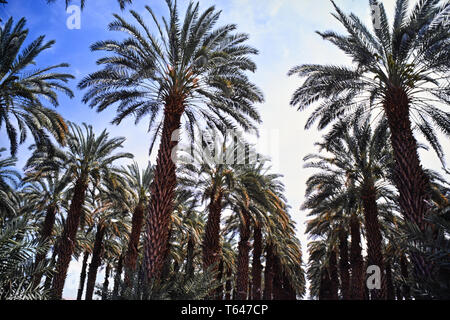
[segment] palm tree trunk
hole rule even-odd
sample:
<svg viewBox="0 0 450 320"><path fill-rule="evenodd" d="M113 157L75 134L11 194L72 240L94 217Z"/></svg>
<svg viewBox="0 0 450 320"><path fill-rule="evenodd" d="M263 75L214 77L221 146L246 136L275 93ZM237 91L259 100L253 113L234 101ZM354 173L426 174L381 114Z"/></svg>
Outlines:
<svg viewBox="0 0 450 320"><path fill-rule="evenodd" d="M242 219L240 225L240 240L238 246L238 253L237 276L237 300L247 300L248 291L248 282L249 260L249 252L250 248L249 244L250 232L250 217L247 211L243 209L242 214Z"/></svg>
<svg viewBox="0 0 450 320"><path fill-rule="evenodd" d="M386 273L386 296L387 300L395 300L395 289L393 284L392 273L391 265L388 261L388 263L386 263L386 269L385 267Z"/></svg>
<svg viewBox="0 0 450 320"><path fill-rule="evenodd" d="M111 268L109 263L106 264L105 272L105 276L103 285L102 290L102 300L107 300L108 296L109 279Z"/></svg>
<svg viewBox="0 0 450 320"><path fill-rule="evenodd" d="M400 258L400 266L402 278L406 281L408 280L408 274L407 259L405 255L406 254L402 254ZM409 287L405 282L402 286L402 295L405 300L410 300L411 296L410 295L410 289Z"/></svg>
<svg viewBox="0 0 450 320"><path fill-rule="evenodd" d="M368 266L372 266L374 265L379 267L381 272L381 289L371 289L371 298L374 300L381 300L386 298L385 291L386 288L383 257L382 252L382 239L378 217L378 209L376 201L376 191L372 182L365 181L361 196L364 210L365 225L368 251Z"/></svg>
<svg viewBox="0 0 450 320"><path fill-rule="evenodd" d="M320 283L319 292L319 300L330 300L331 298L331 280L329 274L328 268L324 268L322 271Z"/></svg>
<svg viewBox="0 0 450 320"><path fill-rule="evenodd" d="M176 137L176 131L180 129L181 118L184 108L183 100L166 103L161 141L158 153L154 177L150 190L151 192L151 197L146 226L146 235L144 243L144 253L146 273L149 279L160 279L163 268L166 261L169 239L171 216L173 209L173 202L175 194L176 180L176 167L172 157L173 152L178 143L178 137Z"/></svg>
<svg viewBox="0 0 450 320"><path fill-rule="evenodd" d="M262 267L261 263L262 245L262 231L260 226L255 226L254 231L253 253L252 268L252 300L261 300L261 289Z"/></svg>
<svg viewBox="0 0 450 320"><path fill-rule="evenodd" d="M232 284L232 272L231 268L229 268L226 275L227 277L227 279L225 285L225 289L226 291L225 296L225 300L231 300Z"/></svg>
<svg viewBox="0 0 450 320"><path fill-rule="evenodd" d="M125 282L126 286L130 286L130 273L136 269L136 265L138 256L138 249L140 237L144 221L144 205L141 203L139 203L134 210L132 218L132 226L127 251L125 257Z"/></svg>
<svg viewBox="0 0 450 320"><path fill-rule="evenodd" d="M209 210L207 222L205 228L203 243L203 264L204 270L208 269L212 265L216 264L216 268L220 258L220 223L222 207L222 195L220 192L217 197L211 196L210 204L208 208Z"/></svg>
<svg viewBox="0 0 450 320"><path fill-rule="evenodd" d="M284 296L283 300L295 300L297 299L296 294L296 292L291 283L288 276L284 273L283 276L283 286Z"/></svg>
<svg viewBox="0 0 450 320"><path fill-rule="evenodd" d="M346 230L342 230L339 233L339 269L341 281L341 292L343 300L347 300L350 299L350 282L348 249L348 239L347 241L348 234Z"/></svg>
<svg viewBox="0 0 450 320"><path fill-rule="evenodd" d="M44 289L50 291L52 286L53 275L51 274L47 274L44 284ZM57 244L56 242L53 248L52 256L50 260L50 266L53 268L55 266L57 254Z"/></svg>
<svg viewBox="0 0 450 320"><path fill-rule="evenodd" d="M47 242L51 237L53 230L56 218L56 206L51 204L47 207L46 214L42 228L40 234L41 237L40 242L42 244ZM41 252L36 255L35 262L35 268L44 260L47 254L47 251ZM39 273L34 276L34 286L37 286L41 283L42 273Z"/></svg>
<svg viewBox="0 0 450 320"><path fill-rule="evenodd" d="M418 151L417 142L413 134L411 122L409 116L409 101L406 92L401 88L391 88L387 93L384 108L391 133L391 141L396 164L395 173L395 183L400 194L399 203L401 210L407 221L414 223L418 226L421 231L425 231L426 223L424 219L427 212L427 201L430 197L429 190L429 180L421 165ZM427 263L422 256L415 255L411 255L414 265L414 271L417 278L427 278L430 276L432 267L431 263Z"/></svg>
<svg viewBox="0 0 450 320"><path fill-rule="evenodd" d="M77 231L78 230L80 218L88 184L84 174L82 174L75 184L73 196L62 235L58 245L58 258L56 268L56 272L53 278L52 290L55 299L61 299L69 265L74 251Z"/></svg>
<svg viewBox="0 0 450 320"><path fill-rule="evenodd" d="M330 254L329 263L330 283L330 299L333 300L338 300L339 282L337 266L337 255L336 251L333 250Z"/></svg>
<svg viewBox="0 0 450 320"><path fill-rule="evenodd" d="M121 254L118 260L114 279L113 294L113 299L117 299L119 292L120 282L122 273L123 265L123 255Z"/></svg>
<svg viewBox="0 0 450 320"><path fill-rule="evenodd" d="M224 264L223 265L223 260L221 260L218 269L218 280L217 278L219 285L217 288L216 293L216 300L223 300L223 285L222 281Z"/></svg>
<svg viewBox="0 0 450 320"><path fill-rule="evenodd" d="M266 245L266 262L264 272L264 288L263 299L266 300L272 300L273 289L274 267L274 257L273 248L271 244Z"/></svg>
<svg viewBox="0 0 450 320"><path fill-rule="evenodd" d="M364 287L363 268L364 264L361 252L362 251L360 243L361 242L360 235L360 227L359 222L357 217L354 213L351 218L351 243L350 254L351 276L351 300L364 300Z"/></svg>
<svg viewBox="0 0 450 320"><path fill-rule="evenodd" d="M186 274L188 278L191 278L194 274L194 256L195 244L191 234L189 237L187 245L186 265Z"/></svg>
<svg viewBox="0 0 450 320"><path fill-rule="evenodd" d="M273 288L273 300L283 300L284 291L283 288L283 272L281 266L280 260L278 256L275 256L274 263L274 267Z"/></svg>
<svg viewBox="0 0 450 320"><path fill-rule="evenodd" d="M81 300L84 289L85 281L86 278L87 262L89 255L90 255L88 251L85 251L83 255L83 259L81 272L80 276L79 287L77 296L77 300Z"/></svg>
<svg viewBox="0 0 450 320"><path fill-rule="evenodd" d="M97 226L97 230L94 245L92 259L89 267L87 283L85 300L92 300L95 287L96 278L98 270L100 266L103 252L103 239L106 229L102 223Z"/></svg>

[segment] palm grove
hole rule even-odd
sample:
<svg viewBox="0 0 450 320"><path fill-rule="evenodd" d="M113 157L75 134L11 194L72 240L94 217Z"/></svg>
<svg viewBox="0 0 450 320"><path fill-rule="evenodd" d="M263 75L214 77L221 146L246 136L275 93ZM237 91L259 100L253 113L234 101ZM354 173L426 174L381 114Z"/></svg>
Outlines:
<svg viewBox="0 0 450 320"><path fill-rule="evenodd" d="M25 19L5 21L0 30L0 127L10 140L9 151L1 148L0 169L0 299L61 299L70 263L75 259L82 262L77 299L92 300L95 293L103 299L254 299L303 299L309 281L309 299L424 299L449 297L449 184L440 173L422 167L418 151L431 146L445 168L444 153L438 138L450 134L450 114L444 111L450 100L449 72L450 64L449 2L420 0L410 8L408 1L397 0L393 24L389 24L383 4L373 0L373 28L368 28L356 15L343 13L335 4L334 18L344 27L345 35L331 31L316 32L353 59L350 66L300 64L288 73L304 79L290 102L301 111L313 105L306 129L318 122L318 129L329 129L317 143L318 153L304 157L305 167L314 169L307 181L306 195L302 208L309 218L307 224L309 261L304 263L281 177L270 170L270 160L259 153L255 163L244 151L244 162L214 160L239 153L236 147L248 145L242 136L231 141L227 136L228 130L256 131L261 121L256 105L264 101L262 92L248 77L257 67L251 58L259 52L247 44L249 36L233 24L220 25L220 12L213 7L202 10L198 3L191 2L181 13L175 1L166 0L168 14L160 19L148 5L142 15L130 9L130 21L117 14L107 28L118 40L98 40L90 49L99 53L98 70L84 77L77 85L86 104L100 112L110 107L117 110L112 123L119 125L126 118L149 121L150 153L155 145L156 163L141 168L123 148L125 137L112 137L105 129L98 134L92 126L63 119L54 109L61 94L74 96L67 83L75 77L65 71L70 65L32 66L40 53L51 48L54 42L41 37L29 40ZM30 133L34 142L23 172L15 169L17 150ZM181 135L191 146L191 152L176 161L173 155ZM368 287L368 270L375 266L379 274L378 285ZM213 131L214 137L197 142L198 130ZM205 146L215 150L214 158L204 157ZM99 270L104 270L104 283L96 283ZM422 144L415 139L420 133L428 143ZM120 7L131 6L131 1L119 1Z"/></svg>

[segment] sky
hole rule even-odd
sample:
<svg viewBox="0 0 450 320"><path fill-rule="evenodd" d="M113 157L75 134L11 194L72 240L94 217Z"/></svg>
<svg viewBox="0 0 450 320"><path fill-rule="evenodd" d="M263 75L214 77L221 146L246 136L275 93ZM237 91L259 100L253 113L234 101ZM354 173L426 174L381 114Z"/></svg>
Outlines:
<svg viewBox="0 0 450 320"><path fill-rule="evenodd" d="M290 213L297 224L297 234L301 242L304 256L303 263L307 262L307 239L304 233L307 212L299 210L304 197L306 179L314 172L302 168L302 158L308 154L317 151L314 145L324 133L314 129L304 130L304 125L312 109L300 112L289 104L292 94L301 83L301 79L286 76L289 69L302 63L335 64L350 64L350 59L329 43L324 41L314 31L343 31L337 20L330 14L333 10L331 1L324 0L200 0L200 7L204 9L212 5L223 12L218 24L237 23L238 31L250 34L249 43L260 51L254 59L259 69L249 78L262 89L266 101L258 106L263 122L260 128L259 150L272 157L274 171L283 175L288 203L292 208ZM0 17L4 19L12 15L16 21L25 16L30 30L29 40L45 34L47 40L56 39L56 44L37 59L37 65L43 66L66 62L70 64L68 71L77 77L68 84L75 91L75 97L71 99L61 95L58 111L64 118L77 123L85 122L92 125L97 133L106 127L112 136L123 136L127 138L124 150L135 154L135 160L143 167L149 161L148 151L151 142L144 119L137 127L131 118L122 122L119 126L110 125L116 111L112 108L99 114L81 102L83 92L76 89L77 83L86 75L97 70L96 61L103 54L90 51L89 46L97 41L116 38L118 34L107 30L108 23L112 21L112 14L117 13L129 17L127 10L121 12L116 0L88 0L82 13L80 29L68 30L66 22L70 15L66 12L63 0L48 6L45 0L10 0L8 5L0 7ZM345 13L353 12L370 26L369 0L334 0ZM82 259L71 263L63 297L69 299L75 299ZM167 15L165 0L134 0L132 8L148 19L149 15L144 13L144 6L149 5L158 16ZM442 166L433 152L420 152L424 167L437 170ZM18 149L18 167L22 168L29 153L27 146L32 142L28 141ZM383 3L391 20L396 0L384 0ZM0 147L10 147L3 128L0 132ZM180 14L184 13L188 0L179 0ZM450 150L450 141L441 137L444 150ZM103 281L102 271L97 279L98 284Z"/></svg>

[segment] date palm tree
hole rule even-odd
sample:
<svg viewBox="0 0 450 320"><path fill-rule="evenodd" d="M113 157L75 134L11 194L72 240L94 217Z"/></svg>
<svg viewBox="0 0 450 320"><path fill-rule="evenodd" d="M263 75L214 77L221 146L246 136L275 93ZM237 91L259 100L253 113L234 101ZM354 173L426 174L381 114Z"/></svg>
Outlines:
<svg viewBox="0 0 450 320"><path fill-rule="evenodd" d="M15 26L11 17L0 29L0 129L5 125L6 133L10 141L10 149L11 155L15 155L19 144L26 140L29 129L37 145L50 144L49 133L60 143L64 143L67 130L66 124L60 115L43 104L41 100L46 99L54 106L59 105L57 92L60 91L73 98L73 92L64 84L74 76L66 73L58 73L57 69L69 67L66 63L39 68L34 67L35 60L40 54L54 45L55 41L45 41L45 36L40 36L25 47L24 44L28 37L29 30L25 28L26 21L23 17Z"/></svg>
<svg viewBox="0 0 450 320"><path fill-rule="evenodd" d="M176 137L184 118L187 131L192 133L194 123L207 123L211 126L224 130L233 126L240 126L246 129L253 129L255 121L260 122L260 117L253 104L263 101L262 92L247 78L246 71L255 71L256 66L249 56L257 54L257 50L245 44L249 35L233 32L237 28L234 24L216 27L220 14L213 6L200 13L198 2L189 4L183 21L179 18L177 2L166 0L170 17L161 24L150 7L146 7L147 12L151 15L157 31L157 35L152 34L143 17L134 11L130 11L137 23L133 25L117 15L109 27L111 31L124 31L130 36L122 41L101 41L92 46L93 51L107 51L112 54L97 61L104 68L88 76L79 83L79 88L90 88L84 97L85 102L101 111L112 105L117 105L117 115L112 123L119 124L126 116L134 116L138 122L145 116L149 116L149 128L154 132L152 147L158 132L161 137L155 170L155 176L151 189L151 197L146 228L145 256L148 278L160 278L167 252L170 226L170 217L173 207L176 183L176 167L171 155L178 142Z"/></svg>
<svg viewBox="0 0 450 320"><path fill-rule="evenodd" d="M429 196L429 180L424 172L419 158L417 142L413 132L414 127L424 135L442 160L443 151L435 133L435 128L441 129L444 134L449 135L450 131L449 114L442 110L444 105L449 103L450 86L446 80L450 69L450 50L448 46L450 35L450 24L446 23L450 4L436 0L420 0L408 14L408 0L397 0L393 25L389 24L383 4L376 0L369 0L370 5L377 8L372 14L374 29L372 33L355 14L346 15L333 2L336 12L333 16L344 26L347 34L343 35L330 31L317 33L335 45L352 58L354 66L316 65L302 65L294 68L288 73L307 78L294 94L290 104L297 106L302 110L314 103L318 103L317 107L308 120L306 126L309 127L318 119L320 129L339 117L351 117L354 109L364 112L371 112L377 109L384 113L391 133L390 137L396 165L395 172L395 182L400 194L400 206L405 218L423 230L426 225L425 218ZM418 257L415 262L418 275L427 275L431 267Z"/></svg>
<svg viewBox="0 0 450 320"><path fill-rule="evenodd" d="M110 138L108 133L105 129L98 135L95 134L93 128L83 123L83 128L73 123L69 123L70 129L67 141L68 147L63 150L53 150L53 155L47 150L38 150L33 154L35 166L33 170L45 172L57 166L65 167L72 180L71 192L72 196L70 206L67 212L67 217L64 224L64 229L60 240L57 246L58 254L58 258L56 266L56 273L53 278L53 293L55 298L61 299L68 268L75 248L76 236L82 214L82 208L85 202L86 194L88 188L91 183L97 184L103 179L111 174L111 166L116 160L127 158L131 158L134 156L129 153L117 152L118 149L122 148L125 138L120 137Z"/></svg>
<svg viewBox="0 0 450 320"><path fill-rule="evenodd" d="M10 196L14 191L15 187L17 187L20 183L21 176L19 172L14 168L17 160L15 157L11 157L3 158L2 153L7 150L4 148L0 148L0 211L0 227L2 227L4 221L7 217L11 217L15 215L16 209L14 204L15 202Z"/></svg>
<svg viewBox="0 0 450 320"><path fill-rule="evenodd" d="M320 169L320 173L309 180L310 185L308 191L320 184L333 186L345 185L345 181L352 181L353 189L344 192L350 191L360 199L363 209L368 250L368 264L379 266L383 271L384 265L382 250L382 238L378 205L377 201L385 194L388 199L393 193L389 190L390 182L390 175L392 164L391 150L386 142L389 134L386 123L382 123L373 131L369 124L369 118L362 118L356 120L352 126L344 122L337 123L325 138L323 143L318 144L322 151L328 151L330 155L313 154L304 158L308 161L304 166ZM381 299L385 297L384 285L380 290L375 289L370 293L373 299ZM323 207L320 203L313 204L310 200L308 206ZM322 192L323 196L337 192L330 189L331 193ZM382 271L382 284L384 279L384 272Z"/></svg>
<svg viewBox="0 0 450 320"><path fill-rule="evenodd" d="M132 224L130 238L124 260L125 272L125 283L128 283L128 273L135 270L138 256L138 248L143 225L144 223L144 216L145 210L148 205L150 194L149 188L153 178L153 167L149 164L142 172L137 163L134 163L126 167L122 167L122 173L126 181L126 189L131 193L131 197L124 200L129 202L128 205L131 206L132 213Z"/></svg>

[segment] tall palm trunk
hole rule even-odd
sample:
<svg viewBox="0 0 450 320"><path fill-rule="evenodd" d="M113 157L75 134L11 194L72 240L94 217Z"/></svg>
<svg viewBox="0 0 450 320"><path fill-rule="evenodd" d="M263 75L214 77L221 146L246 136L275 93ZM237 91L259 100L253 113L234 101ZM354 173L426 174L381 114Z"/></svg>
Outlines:
<svg viewBox="0 0 450 320"><path fill-rule="evenodd" d="M278 256L275 256L274 261L274 266L273 268L274 272L273 283L273 300L283 300L284 296L283 283L283 272L281 266L280 260Z"/></svg>
<svg viewBox="0 0 450 320"><path fill-rule="evenodd" d="M283 288L284 296L283 300L295 300L297 299L296 292L291 283L288 276L284 273L283 274Z"/></svg>
<svg viewBox="0 0 450 320"><path fill-rule="evenodd" d="M391 265L388 261L388 263L386 263L386 269L385 267L386 273L386 296L387 300L394 300L395 298L395 289L393 284L392 273Z"/></svg>
<svg viewBox="0 0 450 320"><path fill-rule="evenodd" d="M219 193L217 196L213 195L211 197L210 203L208 207L208 215L203 241L203 266L205 270L211 266L214 265L218 266L220 255L221 248L220 247L220 223L222 207L222 193Z"/></svg>
<svg viewBox="0 0 450 320"><path fill-rule="evenodd" d="M181 117L184 109L183 100L166 103L161 141L158 153L154 177L150 190L151 196L146 226L146 231L144 255L146 272L149 279L160 279L163 268L166 261L167 252L169 245L169 237L171 216L173 209L176 184L176 167L171 155L178 142L178 138L173 136L180 127Z"/></svg>
<svg viewBox="0 0 450 320"><path fill-rule="evenodd" d="M407 259L405 255L406 254L402 254L400 258L400 266L402 278L406 281L408 280L408 272ZM409 286L405 283L403 283L402 286L402 295L405 300L410 300L411 296L410 294L410 290Z"/></svg>
<svg viewBox="0 0 450 320"><path fill-rule="evenodd" d="M103 251L103 239L106 229L104 225L101 223L97 226L97 230L94 245L92 259L89 267L85 300L92 300L95 287L95 284L98 270L99 266L100 268Z"/></svg>
<svg viewBox="0 0 450 320"><path fill-rule="evenodd" d="M274 257L273 248L271 244L266 245L266 262L264 272L264 288L263 299L266 300L272 300L273 289L274 267Z"/></svg>
<svg viewBox="0 0 450 320"><path fill-rule="evenodd" d="M83 173L80 178L76 182L74 189L73 197L71 203L67 216L67 218L61 238L57 246L58 252L57 254L58 258L56 268L56 272L53 278L52 290L55 299L61 299L69 265L74 251L76 239L76 235L78 228L83 205L85 200L86 192L88 185L86 176Z"/></svg>
<svg viewBox="0 0 450 320"><path fill-rule="evenodd" d="M145 209L143 204L139 203L134 210L132 218L132 226L127 251L125 257L125 283L128 287L130 284L130 273L136 269L136 265L138 256L138 249L140 237L144 221L144 211Z"/></svg>
<svg viewBox="0 0 450 320"><path fill-rule="evenodd" d="M429 180L421 165L418 151L417 142L413 134L411 122L409 116L409 99L404 89L392 87L387 93L384 107L391 133L391 141L396 164L395 173L395 183L400 194L399 203L401 210L407 221L415 223L424 232L426 225L424 218L427 212L427 200L429 200ZM412 253L411 258L414 264L414 271L417 278L426 278L430 276L431 272L431 264L426 262L423 257Z"/></svg>
<svg viewBox="0 0 450 320"><path fill-rule="evenodd" d="M229 268L226 275L227 277L225 285L225 289L226 291L225 296L225 300L231 300L232 284L232 272L231 268Z"/></svg>
<svg viewBox="0 0 450 320"><path fill-rule="evenodd" d="M237 276L237 300L246 300L248 292L248 283L249 261L249 252L250 248L249 244L250 232L250 217L247 211L243 209L242 214L242 219L240 225L240 240L238 246L238 253Z"/></svg>
<svg viewBox="0 0 450 320"><path fill-rule="evenodd" d="M113 294L113 299L117 299L117 298L119 295L119 290L121 277L122 273L123 265L123 254L121 254L118 260L114 279Z"/></svg>
<svg viewBox="0 0 450 320"><path fill-rule="evenodd" d="M330 283L330 299L333 300L338 300L339 282L338 274L337 261L337 255L336 251L333 250L330 254L329 263Z"/></svg>
<svg viewBox="0 0 450 320"><path fill-rule="evenodd" d="M82 267L80 275L79 287L77 296L77 300L81 300L84 289L85 281L86 277L87 263L88 258L90 254L88 251L85 251L83 255Z"/></svg>
<svg viewBox="0 0 450 320"><path fill-rule="evenodd" d="M102 290L102 300L107 300L108 296L109 278L111 270L111 267L109 263L106 264L105 272L105 276L103 285Z"/></svg>
<svg viewBox="0 0 450 320"><path fill-rule="evenodd" d="M379 267L381 272L381 285L380 289L371 289L371 298L374 300L386 299L386 288L384 268L385 267L382 252L382 239L378 217L378 209L376 201L376 192L375 187L371 181L365 181L361 196L364 210L365 225L368 251L368 266L372 266L374 265Z"/></svg>
<svg viewBox="0 0 450 320"><path fill-rule="evenodd" d="M52 286L53 275L48 273L44 282L44 289L50 291ZM57 253L57 243L55 243L49 265L53 268L54 267L56 263Z"/></svg>
<svg viewBox="0 0 450 320"><path fill-rule="evenodd" d="M329 274L328 268L324 268L322 271L319 289L319 300L330 300L331 298L331 280Z"/></svg>
<svg viewBox="0 0 450 320"><path fill-rule="evenodd" d="M56 211L57 209L55 205L51 204L47 208L45 217L40 234L40 243L46 243L51 237L53 230L56 218ZM47 251L41 252L36 255L35 262L35 267L37 267L45 258L47 254ZM41 283L42 273L39 273L34 276L34 286L37 286Z"/></svg>
<svg viewBox="0 0 450 320"><path fill-rule="evenodd" d="M222 281L224 265L223 260L221 260L218 269L218 276L217 278L219 285L217 288L216 293L216 300L223 300L223 285Z"/></svg>
<svg viewBox="0 0 450 320"><path fill-rule="evenodd" d="M262 267L261 263L262 245L262 231L260 226L255 226L254 231L254 236L253 249L252 272L252 300L261 300L261 289Z"/></svg>
<svg viewBox="0 0 450 320"><path fill-rule="evenodd" d="M351 276L351 300L364 300L364 287L363 268L364 264L361 252L362 251L360 243L361 242L360 235L360 227L358 219L356 215L352 213L350 224L351 222L351 243L350 254Z"/></svg>
<svg viewBox="0 0 450 320"><path fill-rule="evenodd" d="M188 278L192 277L194 274L194 256L195 244L191 234L189 237L187 245L186 264L186 274Z"/></svg>
<svg viewBox="0 0 450 320"><path fill-rule="evenodd" d="M342 230L339 233L339 272L341 280L341 292L343 300L347 300L350 299L350 281L348 249L348 239L347 241L348 234L346 230Z"/></svg>

